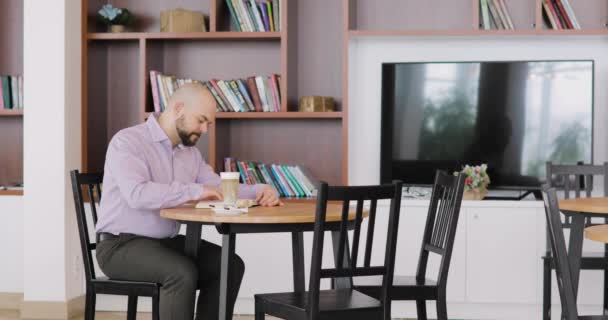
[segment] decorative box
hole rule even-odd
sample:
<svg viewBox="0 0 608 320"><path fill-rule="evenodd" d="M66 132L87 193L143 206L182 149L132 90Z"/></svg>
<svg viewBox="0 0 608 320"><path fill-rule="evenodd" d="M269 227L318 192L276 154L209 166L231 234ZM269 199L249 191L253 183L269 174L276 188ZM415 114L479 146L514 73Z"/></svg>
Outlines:
<svg viewBox="0 0 608 320"><path fill-rule="evenodd" d="M330 112L335 110L335 103L333 97L321 96L304 96L299 98L299 112Z"/></svg>
<svg viewBox="0 0 608 320"><path fill-rule="evenodd" d="M205 18L202 12L192 11L179 8L177 9L161 11L160 22L161 20L160 31L163 32L206 32Z"/></svg>

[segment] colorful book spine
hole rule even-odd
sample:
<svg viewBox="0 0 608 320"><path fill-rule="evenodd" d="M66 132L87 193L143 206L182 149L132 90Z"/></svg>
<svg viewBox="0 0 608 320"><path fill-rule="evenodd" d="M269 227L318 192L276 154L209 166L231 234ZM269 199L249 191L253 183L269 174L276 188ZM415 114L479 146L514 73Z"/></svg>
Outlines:
<svg viewBox="0 0 608 320"><path fill-rule="evenodd" d="M569 0L561 0L567 13L570 18L573 25L575 29L581 29L581 28L576 17L572 8L569 3Z"/></svg>
<svg viewBox="0 0 608 320"><path fill-rule="evenodd" d="M240 24L236 13L231 0L226 0L226 3L229 10L230 11L231 19L232 22L236 31L240 32L242 31L241 26L241 24Z"/></svg>
<svg viewBox="0 0 608 320"><path fill-rule="evenodd" d="M225 105L223 100L210 82L209 81L205 83L205 85L212 94L213 95L218 107L217 106L218 111L226 112L230 111L229 110L226 105Z"/></svg>
<svg viewBox="0 0 608 320"><path fill-rule="evenodd" d="M235 80L237 85L240 92L244 98L250 112L251 111L255 111L255 107L251 98L248 92L246 84L242 79L238 79L236 80Z"/></svg>
<svg viewBox="0 0 608 320"><path fill-rule="evenodd" d="M158 84L156 80L156 77L157 71L151 70L150 73L150 81L152 94L154 110L155 112L159 112L161 111L159 97L158 88Z"/></svg>
<svg viewBox="0 0 608 320"><path fill-rule="evenodd" d="M275 31L280 31L279 17L280 15L279 0L272 0L273 10L273 21L274 23Z"/></svg>
<svg viewBox="0 0 608 320"><path fill-rule="evenodd" d="M251 95L255 109L256 112L262 112L263 110L258 90L256 84L255 77L248 77L246 81L248 89Z"/></svg>
<svg viewBox="0 0 608 320"><path fill-rule="evenodd" d="M273 14L272 5L270 1L266 2L266 7L269 21L270 27L270 31L275 32L276 30L274 23Z"/></svg>
<svg viewBox="0 0 608 320"><path fill-rule="evenodd" d="M265 28L266 31L271 31L270 26L269 19L266 8L265 4L262 2L263 3L258 3L258 6L262 15L262 18Z"/></svg>
<svg viewBox="0 0 608 320"><path fill-rule="evenodd" d="M489 10L487 2L489 0L480 0L480 9L482 17L482 25L484 30L490 30L491 28L490 18L489 14Z"/></svg>

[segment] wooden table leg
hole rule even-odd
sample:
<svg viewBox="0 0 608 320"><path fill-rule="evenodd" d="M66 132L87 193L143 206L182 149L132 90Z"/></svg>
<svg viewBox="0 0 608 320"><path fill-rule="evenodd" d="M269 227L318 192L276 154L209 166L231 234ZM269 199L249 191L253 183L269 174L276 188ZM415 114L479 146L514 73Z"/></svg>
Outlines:
<svg viewBox="0 0 608 320"><path fill-rule="evenodd" d="M585 216L581 214L572 214L572 220L570 230L568 253L569 260L571 272L572 282L575 297L577 296L580 271L580 265L582 253L583 240L584 230Z"/></svg>
<svg viewBox="0 0 608 320"><path fill-rule="evenodd" d="M304 262L303 233L301 232L292 232L292 245L293 267L293 272L294 292L304 292L305 290Z"/></svg>
<svg viewBox="0 0 608 320"><path fill-rule="evenodd" d="M230 266L235 253L235 233L222 234L221 262L220 279L219 306L219 320L228 320L232 319L232 310L228 310L228 286L231 275L232 277L229 266Z"/></svg>

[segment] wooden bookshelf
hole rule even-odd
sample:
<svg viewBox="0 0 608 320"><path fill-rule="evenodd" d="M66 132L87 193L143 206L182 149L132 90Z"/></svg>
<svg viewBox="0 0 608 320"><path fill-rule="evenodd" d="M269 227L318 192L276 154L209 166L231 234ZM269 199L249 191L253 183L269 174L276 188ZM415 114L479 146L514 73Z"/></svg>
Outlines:
<svg viewBox="0 0 608 320"><path fill-rule="evenodd" d="M19 117L23 116L23 109L0 109L0 117Z"/></svg>
<svg viewBox="0 0 608 320"><path fill-rule="evenodd" d="M23 194L23 190L0 190L0 196L22 196Z"/></svg>
<svg viewBox="0 0 608 320"><path fill-rule="evenodd" d="M88 40L132 40L153 39L176 40L245 40L249 39L253 40L264 39L268 39L281 40L281 33L277 32L232 32L226 31L224 32L210 32L176 33L146 32L109 33L90 33L86 36Z"/></svg>
<svg viewBox="0 0 608 320"><path fill-rule="evenodd" d="M83 142L83 170L88 171L102 171L107 143L118 130L144 121L154 110L149 79L149 70L155 70L180 77L200 80L244 78L255 75L281 74L281 112L217 113L217 123L211 126L207 135L201 138L198 147L206 160L219 171L225 157L230 156L245 160L254 160L267 163L285 163L302 165L309 169L316 177L332 184L346 183L346 128L345 109L342 103L341 52L332 48L345 36L340 27L340 2L282 0L280 32L235 32L224 0L184 0L178 5L186 9L200 11L208 16L208 32L184 33L159 33L159 11L178 7L170 0L140 3L135 1L119 0L111 2L117 7L127 7L140 21L126 33L106 33L103 26L95 21L95 13L106 2L95 0L83 0L83 14L85 22L83 29ZM337 104L337 112L297 113L298 97L306 95L333 96ZM315 16L315 24L309 24L305 19Z"/></svg>
<svg viewBox="0 0 608 320"><path fill-rule="evenodd" d="M343 8L346 12L345 17L349 19L349 24L346 30L348 37L418 36L422 37L467 36L550 36L554 35L573 36L601 36L608 35L608 21L605 14L608 10L608 1L602 0L569 0L575 15L581 26L581 30L567 29L554 30L547 26L542 15L542 0L506 0L505 2L516 30L483 30L481 26L479 6L479 0L459 0L447 1L440 6L431 1L405 0L385 0L378 2L373 2L361 0L343 0Z"/></svg>
<svg viewBox="0 0 608 320"><path fill-rule="evenodd" d="M4 109L0 109L0 143L0 185L7 185L23 182L23 110ZM0 19L0 75L23 75L23 0L4 0L0 2L0 10L3 14L3 19ZM0 195L22 195L22 191L7 191L1 190Z"/></svg>

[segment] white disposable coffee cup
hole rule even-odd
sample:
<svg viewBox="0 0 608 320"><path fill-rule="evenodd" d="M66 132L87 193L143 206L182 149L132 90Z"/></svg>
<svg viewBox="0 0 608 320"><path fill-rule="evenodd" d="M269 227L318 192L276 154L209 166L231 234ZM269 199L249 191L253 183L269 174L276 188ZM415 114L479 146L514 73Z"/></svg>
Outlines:
<svg viewBox="0 0 608 320"><path fill-rule="evenodd" d="M239 172L220 172L222 192L224 199L224 205L236 205L238 193L239 176Z"/></svg>

